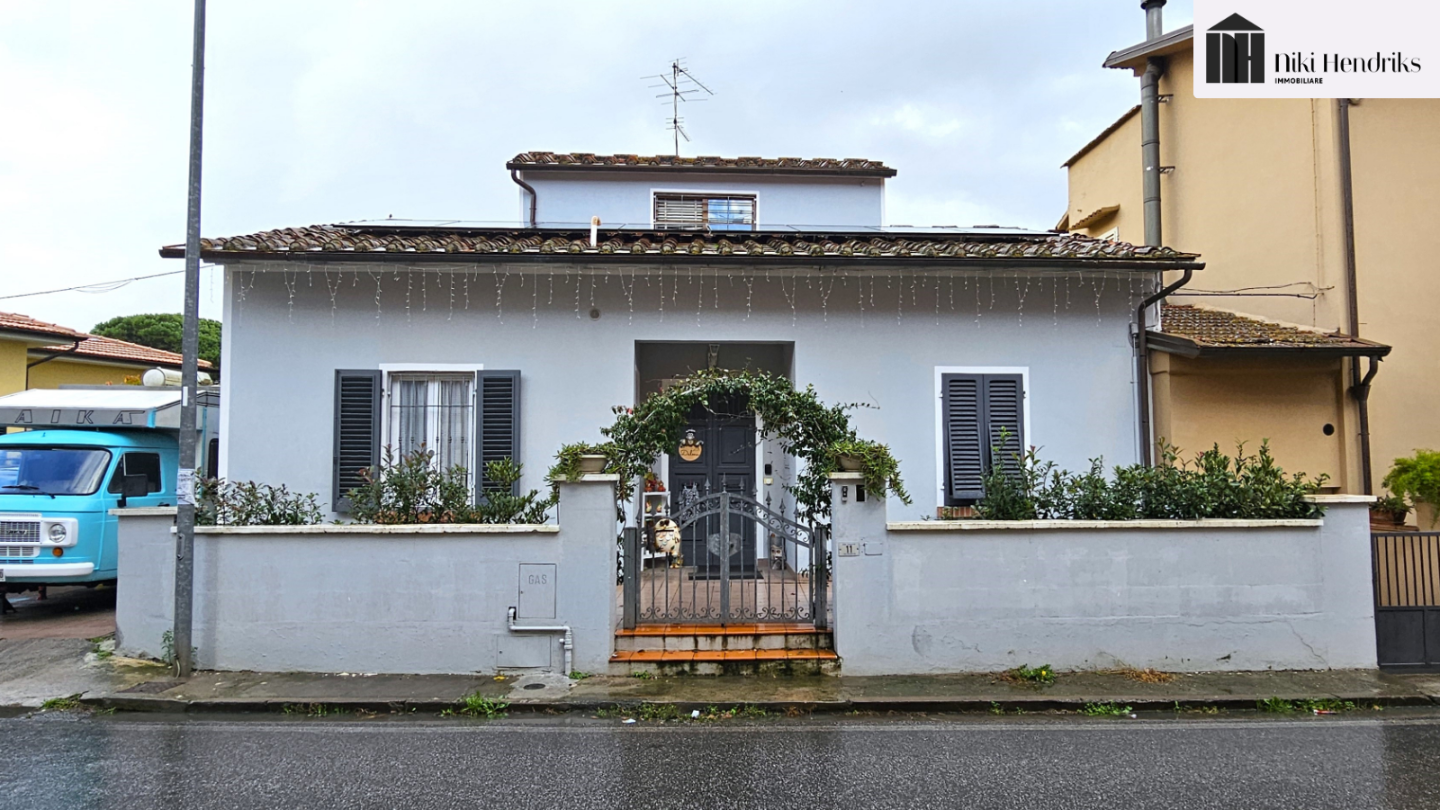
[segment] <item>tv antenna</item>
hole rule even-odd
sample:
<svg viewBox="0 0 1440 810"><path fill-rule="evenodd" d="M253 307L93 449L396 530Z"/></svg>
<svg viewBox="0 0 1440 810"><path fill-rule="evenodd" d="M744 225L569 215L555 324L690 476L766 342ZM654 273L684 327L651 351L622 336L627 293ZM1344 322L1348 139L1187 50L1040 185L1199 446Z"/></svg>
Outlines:
<svg viewBox="0 0 1440 810"><path fill-rule="evenodd" d="M683 127L684 119L679 116L679 104L683 102L704 101L704 98L691 98L687 97L702 92L709 95L715 95L712 91L692 75L683 64L684 58L677 58L672 61L669 72L643 78L661 80L662 85L651 85L656 88L665 87L667 91L657 94L657 98L668 99L672 107L672 116L667 120L668 128L674 132L675 157L680 157L680 139L691 142Z"/></svg>

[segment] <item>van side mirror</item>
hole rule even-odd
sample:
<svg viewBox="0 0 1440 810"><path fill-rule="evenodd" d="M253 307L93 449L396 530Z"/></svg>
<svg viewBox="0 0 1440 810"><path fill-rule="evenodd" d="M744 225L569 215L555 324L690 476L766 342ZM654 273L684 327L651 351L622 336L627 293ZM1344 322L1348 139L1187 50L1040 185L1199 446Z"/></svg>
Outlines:
<svg viewBox="0 0 1440 810"><path fill-rule="evenodd" d="M126 508L129 497L142 497L149 494L149 481L147 476L142 473L125 475L121 478L121 492L118 504L119 508Z"/></svg>

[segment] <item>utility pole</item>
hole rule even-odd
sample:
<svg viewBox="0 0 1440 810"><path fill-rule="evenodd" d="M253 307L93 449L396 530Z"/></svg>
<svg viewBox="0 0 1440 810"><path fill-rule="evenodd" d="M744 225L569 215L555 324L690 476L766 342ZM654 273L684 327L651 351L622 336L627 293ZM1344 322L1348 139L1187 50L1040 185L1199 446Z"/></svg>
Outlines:
<svg viewBox="0 0 1440 810"><path fill-rule="evenodd" d="M204 64L205 0L195 0L189 152L187 224L184 277L184 315L182 339L182 388L178 493L173 644L178 676L187 677L193 672L192 648L195 500L195 483L197 459L197 384L200 235L201 207L201 172Z"/></svg>

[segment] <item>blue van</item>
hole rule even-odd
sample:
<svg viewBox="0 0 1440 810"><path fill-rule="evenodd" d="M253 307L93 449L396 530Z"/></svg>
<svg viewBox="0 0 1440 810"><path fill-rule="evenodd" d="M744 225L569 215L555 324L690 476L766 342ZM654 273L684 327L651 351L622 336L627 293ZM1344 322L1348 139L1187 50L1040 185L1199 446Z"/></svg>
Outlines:
<svg viewBox="0 0 1440 810"><path fill-rule="evenodd" d="M0 594L31 589L42 585L91 584L117 580L117 520L111 509L177 505L179 389L103 388L77 387L23 392L0 398L0 425L27 429L0 436ZM215 451L213 407L217 395L202 394L198 423L201 470L213 469Z"/></svg>

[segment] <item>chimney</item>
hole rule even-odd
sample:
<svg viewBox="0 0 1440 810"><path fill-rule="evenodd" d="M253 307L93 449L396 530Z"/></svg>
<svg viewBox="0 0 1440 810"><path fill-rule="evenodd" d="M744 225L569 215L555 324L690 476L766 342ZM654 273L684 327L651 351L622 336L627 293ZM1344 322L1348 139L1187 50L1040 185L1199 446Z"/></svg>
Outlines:
<svg viewBox="0 0 1440 810"><path fill-rule="evenodd" d="M1164 33L1162 19L1162 10L1167 0L1142 0L1141 5L1146 14L1146 41L1152 41L1158 38Z"/></svg>

